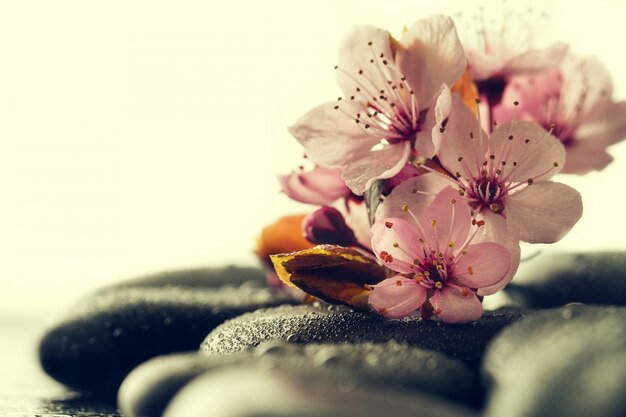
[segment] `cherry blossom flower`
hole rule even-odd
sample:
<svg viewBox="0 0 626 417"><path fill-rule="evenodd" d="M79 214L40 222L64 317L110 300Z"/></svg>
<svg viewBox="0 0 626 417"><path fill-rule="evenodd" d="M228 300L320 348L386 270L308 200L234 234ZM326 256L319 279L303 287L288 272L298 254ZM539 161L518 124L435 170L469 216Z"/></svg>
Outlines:
<svg viewBox="0 0 626 417"><path fill-rule="evenodd" d="M369 298L370 305L382 315L392 318L402 318L423 307L427 299L433 311L443 322L460 323L477 320L482 314L482 306L476 294L477 289L494 285L505 277L511 265L509 251L503 246L493 242L473 242L483 222L472 222L470 210L459 198L458 192L450 185L440 191L419 217L415 216L410 207L406 204L403 210L412 216L412 222L392 217L380 219L372 227L372 246L377 257L384 265L398 274L381 282L375 286Z"/></svg>
<svg viewBox="0 0 626 417"><path fill-rule="evenodd" d="M438 118L441 147L438 156L440 162L452 176L440 175L456 184L460 195L464 197L478 218L493 224L492 228L497 227L515 228L519 230L521 240L532 243L552 243L561 239L574 225L582 215L582 203L580 195L574 188L548 180L559 172L565 161L565 149L560 141L534 122L518 120L499 125L489 136L480 128L479 121L465 105L457 94L452 94L440 100Z"/></svg>
<svg viewBox="0 0 626 417"><path fill-rule="evenodd" d="M352 193L341 177L341 170L337 168L317 167L310 171L301 170L288 175L279 176L282 191L293 200L309 204L322 205L329 204L343 197L349 197Z"/></svg>
<svg viewBox="0 0 626 417"><path fill-rule="evenodd" d="M465 55L452 20L447 16L436 15L418 21L405 32L399 41L394 40L387 31L369 26L357 26L350 31L340 45L337 79L344 95L336 102L325 103L311 110L299 119L288 131L302 144L311 160L323 167L344 167L343 178L354 193L360 195L369 188L375 180L393 177L403 168L414 152L426 158L433 156L436 150L431 134L434 124L434 100L443 83L453 85L465 69Z"/></svg>
<svg viewBox="0 0 626 417"><path fill-rule="evenodd" d="M557 43L545 48L536 48L537 39L544 25L544 14L528 8L510 7L506 2L500 1L486 7L474 8L470 15L458 14L462 21L461 27L466 27L467 31L461 33L472 75L482 96L492 105L499 103L510 76L539 73L557 67L567 52L568 46L562 43Z"/></svg>
<svg viewBox="0 0 626 417"><path fill-rule="evenodd" d="M413 216L419 217L440 191L451 184L451 178L434 173L426 173L417 177L411 178L398 185L384 200L378 207L376 214L377 219L388 217L395 217L411 222ZM503 279L491 286L478 289L477 294L483 296L491 295L501 290L513 279L520 261L521 253L519 231L516 227L506 224L504 217L496 215L482 214L478 220L488 219L487 225L479 230L474 239L475 242L484 241L490 241L498 243L506 247L510 254L511 260L511 266ZM405 206L411 206L411 214L404 210ZM459 200L464 201L460 195Z"/></svg>
<svg viewBox="0 0 626 417"><path fill-rule="evenodd" d="M607 147L626 138L626 101L618 102L611 101L612 84L610 75L604 66L596 59L591 57L579 58L569 55L563 62L560 68L539 75L513 77L504 94L502 104L493 110L497 120L502 121L509 119L517 112L517 117L535 121L546 128L553 128L553 134L559 138L565 146L566 158L562 173L585 174L592 170L602 170L614 159L607 152ZM520 103L515 107L514 102Z"/></svg>

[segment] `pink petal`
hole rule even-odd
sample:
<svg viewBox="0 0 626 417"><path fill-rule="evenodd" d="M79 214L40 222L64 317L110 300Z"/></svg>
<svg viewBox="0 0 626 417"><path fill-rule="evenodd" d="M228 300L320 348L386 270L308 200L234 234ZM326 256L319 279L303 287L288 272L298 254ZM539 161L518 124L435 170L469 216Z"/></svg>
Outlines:
<svg viewBox="0 0 626 417"><path fill-rule="evenodd" d="M338 59L337 80L345 96L349 97L353 95L360 97L356 90L358 86L363 93L368 92L368 97L382 89L387 89L386 80L396 79L386 66L369 62L373 59L379 61L381 53L392 61L395 55L392 49L390 33L385 30L370 26L359 25L353 27L340 42Z"/></svg>
<svg viewBox="0 0 626 417"><path fill-rule="evenodd" d="M504 62L502 58L488 54L487 54L480 50L472 48L467 50L468 59L473 78L478 81L484 80L493 76L501 72L504 66Z"/></svg>
<svg viewBox="0 0 626 417"><path fill-rule="evenodd" d="M439 192L431 204L427 207L419 218L422 227L425 234L424 238L431 250L436 250L439 252L445 252L449 250L449 246L459 248L467 241L471 222L471 216L469 207L464 200L452 186L448 186Z"/></svg>
<svg viewBox="0 0 626 417"><path fill-rule="evenodd" d="M558 43L544 49L530 49L507 60L503 69L503 72L509 75L522 74L530 74L545 71L558 66L565 56L569 48L568 44Z"/></svg>
<svg viewBox="0 0 626 417"><path fill-rule="evenodd" d="M534 181L550 178L560 171L565 161L565 149L560 140L551 135L540 126L533 122L519 120L499 125L492 134L490 142L490 151L497 161L504 159L507 165L501 169L511 182L525 182L530 179Z"/></svg>
<svg viewBox="0 0 626 417"><path fill-rule="evenodd" d="M322 205L328 204L338 199L349 195L350 191L341 177L341 169L321 167L319 166L313 170L308 172L295 172L289 175L279 176L279 180L283 192L293 200L309 204Z"/></svg>
<svg viewBox="0 0 626 417"><path fill-rule="evenodd" d="M554 243L567 234L580 218L583 210L581 196L576 190L564 184L548 181L541 181L529 186L523 190L507 198L505 212L508 220L516 224L520 230L520 236L522 240L531 243Z"/></svg>
<svg viewBox="0 0 626 417"><path fill-rule="evenodd" d="M608 154L606 148L601 142L587 141L579 141L575 140L566 146L566 161L561 173L583 175L588 173L593 170L600 171L610 164L614 158Z"/></svg>
<svg viewBox="0 0 626 417"><path fill-rule="evenodd" d="M499 244L491 242L481 242L483 243L470 244L463 253L456 255L457 261L454 268L454 275L460 283L471 288L481 288L488 287L497 283L507 274L510 266L510 255L508 250L503 246Z"/></svg>
<svg viewBox="0 0 626 417"><path fill-rule="evenodd" d="M452 85L458 80L465 69L466 63L465 53L457 34L455 25L450 17L439 15L434 15L427 18L419 20L415 23L405 32L400 41L402 47L398 49L397 62L401 71L407 78L408 83L414 90L421 108L429 107L428 103L432 101L435 94L442 84Z"/></svg>
<svg viewBox="0 0 626 417"><path fill-rule="evenodd" d="M357 195L361 195L370 188L374 181L392 177L398 173L403 167L407 161L411 151L411 147L409 141L405 141L397 143L385 145L381 150L372 150L361 154L353 160L348 162L342 175L348 187Z"/></svg>
<svg viewBox="0 0 626 417"><path fill-rule="evenodd" d="M437 315L443 322L450 323L466 323L478 320L482 315L482 305L474 293L470 291L463 292L457 288L451 287L445 287L435 292L430 301L434 308Z"/></svg>
<svg viewBox="0 0 626 417"><path fill-rule="evenodd" d="M513 278L519 266L521 253L520 246L519 230L515 225L508 221L501 215L487 210L480 213L479 220L485 220L485 225L481 227L479 232L473 242L495 242L505 246L510 254L510 263L509 270L501 280L490 286L477 289L477 294L483 296L491 295L503 289Z"/></svg>
<svg viewBox="0 0 626 417"><path fill-rule="evenodd" d="M343 102L329 102L314 108L304 115L292 126L288 130L304 147L310 159L318 164L330 167L340 167L368 152L380 140L369 135L352 119L346 115L344 111L351 115L363 110L357 103L341 101ZM342 106L343 111L333 108L338 105Z"/></svg>
<svg viewBox="0 0 626 417"><path fill-rule="evenodd" d="M575 135L575 140L594 142L607 146L617 143L626 138L626 101L623 101L615 103L611 103L607 106L606 110L600 119L584 123L580 126Z"/></svg>
<svg viewBox="0 0 626 417"><path fill-rule="evenodd" d="M379 260L386 266L394 271L402 273L410 273L416 270L414 260L423 255L423 249L419 243L420 235L415 229L413 225L399 218L385 218L376 222L371 228L372 234L372 249Z"/></svg>
<svg viewBox="0 0 626 417"><path fill-rule="evenodd" d="M426 289L414 280L397 275L383 281L375 286L369 297L369 304L378 312L386 317L396 319L406 317L421 307L426 299Z"/></svg>
<svg viewBox="0 0 626 417"><path fill-rule="evenodd" d="M607 68L596 57L577 57L570 54L562 63L563 83L559 114L560 118L568 121L574 127L578 126L582 121L598 118L603 118L610 103L613 87L611 76Z"/></svg>
<svg viewBox="0 0 626 417"><path fill-rule="evenodd" d="M394 188L390 194L378 207L376 214L376 219L381 219L387 217L395 217L400 218L410 223L414 221L410 214L401 208L406 204L409 206L413 214L419 218L425 209L434 199L437 193L451 183L435 173L428 173L416 177L410 178Z"/></svg>
<svg viewBox="0 0 626 417"><path fill-rule="evenodd" d="M448 114L442 111L438 116L438 123L442 128L434 134L441 137L438 157L443 166L453 174L459 173L465 178L472 178L478 175L481 165L485 160L487 151L487 134L482 130L476 117L465 105L459 95L454 93L451 98L450 110Z"/></svg>

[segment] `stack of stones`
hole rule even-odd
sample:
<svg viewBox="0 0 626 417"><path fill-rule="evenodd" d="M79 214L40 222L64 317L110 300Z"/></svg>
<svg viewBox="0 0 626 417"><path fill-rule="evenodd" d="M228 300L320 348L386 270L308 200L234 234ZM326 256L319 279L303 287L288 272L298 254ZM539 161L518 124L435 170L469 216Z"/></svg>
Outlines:
<svg viewBox="0 0 626 417"><path fill-rule="evenodd" d="M387 416L436 417L597 416L622 417L626 415L626 299L626 253L597 253L593 254L543 254L523 264L514 282L507 289L511 305L485 314L479 321L465 325L453 325L411 317L398 321L321 304L301 305L282 293L273 292L265 286L263 272L253 268L200 269L165 273L126 282L88 295L43 336L39 350L42 367L53 378L84 395L117 402L122 414L129 417L243 416L320 417L376 417Z"/></svg>

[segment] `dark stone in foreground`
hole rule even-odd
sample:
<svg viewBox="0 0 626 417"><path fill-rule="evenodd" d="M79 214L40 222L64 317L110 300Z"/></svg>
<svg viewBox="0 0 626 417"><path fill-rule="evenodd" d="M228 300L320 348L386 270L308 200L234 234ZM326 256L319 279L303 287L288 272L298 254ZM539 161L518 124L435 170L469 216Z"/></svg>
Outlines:
<svg viewBox="0 0 626 417"><path fill-rule="evenodd" d="M482 399L481 385L477 373L461 362L437 352L413 348L393 342L378 344L366 343L354 344L321 344L301 345L267 342L253 351L218 357L208 357L197 354L173 355L156 358L141 365L130 373L121 386L118 397L120 409L129 417L159 417L172 397L186 384L200 375L233 364L250 366L257 365L289 370L304 378L311 378L349 385L365 383L386 389L409 390L444 398L474 406L479 406Z"/></svg>
<svg viewBox="0 0 626 417"><path fill-rule="evenodd" d="M260 366L243 367L222 369L218 372L206 374L196 379L182 389L166 409L164 417L192 416L231 417L377 417L385 416L406 417L476 417L476 413L466 408L414 393L401 392L391 389L383 389L341 381L335 383L309 376L304 377L284 368L267 369Z"/></svg>
<svg viewBox="0 0 626 417"><path fill-rule="evenodd" d="M484 373L492 388L492 394L487 405L486 417L529 417L533 416L570 417L586 417L590 416L623 417L626 413L626 308L573 305L558 309L539 312L512 325L495 338L485 357Z"/></svg>
<svg viewBox="0 0 626 417"><path fill-rule="evenodd" d="M626 305L626 252L596 252L594 253L551 253L541 254L521 264L520 269L514 281L506 287L505 291L515 300L529 307L540 307L544 308L557 307L574 302L588 303L593 304Z"/></svg>
<svg viewBox="0 0 626 417"><path fill-rule="evenodd" d="M85 298L71 310L67 317L49 330L40 343L39 356L44 370L57 381L81 391L107 397L113 396L122 380L135 366L155 356L174 352L195 350L207 332L227 319L262 307L273 306L288 302L287 298L273 295L266 289L262 289L244 284L240 287L197 288L178 286L113 288L108 290L103 290Z"/></svg>
<svg viewBox="0 0 626 417"><path fill-rule="evenodd" d="M524 316L524 313L502 312L487 313L476 323L464 325L451 325L413 317L400 320L390 320L375 314L360 313L342 309L324 309L311 306L285 306L277 308L262 310L247 314L222 324L207 336L200 349L208 355L223 355L252 350L264 341L285 341L293 343L359 343L368 342L381 343L393 340L416 347L438 351L477 367L487 344L501 329Z"/></svg>

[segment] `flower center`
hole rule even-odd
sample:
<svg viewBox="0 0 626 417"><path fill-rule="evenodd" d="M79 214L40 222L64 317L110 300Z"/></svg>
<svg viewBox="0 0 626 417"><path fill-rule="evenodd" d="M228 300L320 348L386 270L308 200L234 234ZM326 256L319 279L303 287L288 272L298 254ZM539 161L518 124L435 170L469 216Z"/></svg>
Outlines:
<svg viewBox="0 0 626 417"><path fill-rule="evenodd" d="M496 176L482 176L472 183L466 191L470 206L475 210L479 212L485 209L490 209L493 213L498 214L503 211L505 206L503 200L506 195L506 187L502 184L500 184Z"/></svg>
<svg viewBox="0 0 626 417"><path fill-rule="evenodd" d="M426 110L420 111L413 90L407 82L406 78L395 64L392 57L386 57L384 53L377 52L372 42L368 42L367 46L371 52L369 64L353 73L336 65L335 69L354 84L354 91L346 97L339 97L335 109L342 112L368 134L381 139L382 144L392 144L408 140L413 142L417 133L424 121ZM355 113L354 106L342 105L347 102L357 102L359 110Z"/></svg>

